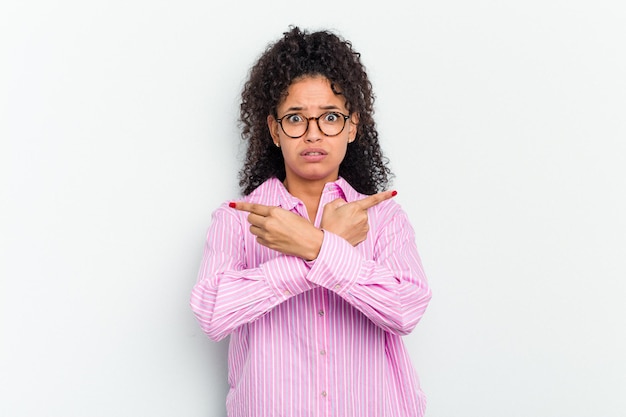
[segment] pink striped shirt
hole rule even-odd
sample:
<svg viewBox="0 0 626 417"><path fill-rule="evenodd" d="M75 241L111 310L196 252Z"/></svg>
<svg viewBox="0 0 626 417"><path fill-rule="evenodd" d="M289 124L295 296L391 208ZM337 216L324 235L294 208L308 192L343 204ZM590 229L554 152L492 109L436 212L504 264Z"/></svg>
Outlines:
<svg viewBox="0 0 626 417"><path fill-rule="evenodd" d="M191 306L203 330L212 339L219 340L230 334L227 410L230 417L317 417L322 416L353 417L415 417L424 415L425 398L400 336L410 333L422 316L431 296L415 244L414 232L405 213L394 200L387 200L368 210L369 230L367 239L355 247L338 236L326 231L318 258L309 262L293 256L287 256L258 244L248 229L247 213L223 205L214 212L197 281L192 291ZM308 218L306 208L300 200L290 195L279 180L270 178L244 200L271 206L279 206ZM342 178L325 186L314 224L319 227L323 205L337 198L343 198L349 202L364 198Z"/></svg>

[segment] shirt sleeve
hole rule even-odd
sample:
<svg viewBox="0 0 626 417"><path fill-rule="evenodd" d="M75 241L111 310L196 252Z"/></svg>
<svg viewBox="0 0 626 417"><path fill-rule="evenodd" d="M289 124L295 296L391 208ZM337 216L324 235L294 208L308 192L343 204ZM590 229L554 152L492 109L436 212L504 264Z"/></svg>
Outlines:
<svg viewBox="0 0 626 417"><path fill-rule="evenodd" d="M422 317L431 298L431 294L416 247L414 232L405 213L395 204L395 208L376 230L371 230L367 237L374 246L373 259L367 259L363 252L335 234L325 231L324 238L320 252L307 277L312 282L333 291L363 313L373 322L385 330L401 336L410 333Z"/></svg>
<svg viewBox="0 0 626 417"><path fill-rule="evenodd" d="M214 213L212 223L208 231L201 264L197 281L192 290L190 302L191 307L203 331L213 340L221 340L238 327L255 320L286 300L316 286L305 278L311 267L299 258L280 254L254 268L247 268L246 249L253 250L257 248L247 248L244 233L248 233L248 225L244 218L233 209L221 207Z"/></svg>

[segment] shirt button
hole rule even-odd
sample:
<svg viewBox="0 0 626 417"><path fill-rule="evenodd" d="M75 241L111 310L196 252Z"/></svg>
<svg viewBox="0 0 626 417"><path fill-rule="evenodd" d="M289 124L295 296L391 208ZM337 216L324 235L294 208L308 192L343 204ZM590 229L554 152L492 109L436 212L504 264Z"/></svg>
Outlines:
<svg viewBox="0 0 626 417"><path fill-rule="evenodd" d="M338 290L341 289L341 285L339 284L338 284L334 286L334 289Z"/></svg>
<svg viewBox="0 0 626 417"><path fill-rule="evenodd" d="M319 310L318 312L319 316L324 316L325 314L324 310Z"/></svg>
<svg viewBox="0 0 626 417"><path fill-rule="evenodd" d="M325 350L321 350L320 353L320 355L325 355L326 353L326 351Z"/></svg>
<svg viewBox="0 0 626 417"><path fill-rule="evenodd" d="M326 391L322 391L321 394L323 397L327 397L327 392Z"/></svg>
<svg viewBox="0 0 626 417"><path fill-rule="evenodd" d="M283 294L287 296L291 295L290 291L289 290L285 290L284 289Z"/></svg>

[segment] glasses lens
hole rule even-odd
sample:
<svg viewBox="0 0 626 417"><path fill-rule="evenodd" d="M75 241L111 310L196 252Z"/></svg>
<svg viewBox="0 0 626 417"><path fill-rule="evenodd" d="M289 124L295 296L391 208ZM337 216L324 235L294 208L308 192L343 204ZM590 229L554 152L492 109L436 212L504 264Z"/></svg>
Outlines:
<svg viewBox="0 0 626 417"><path fill-rule="evenodd" d="M286 135L296 138L302 136L306 131L308 127L308 120L303 116L299 114L291 114L282 118L281 124L284 131Z"/></svg>
<svg viewBox="0 0 626 417"><path fill-rule="evenodd" d="M335 136L342 132L345 126L346 118L341 113L335 112L327 112L316 118L318 126L324 135L329 136ZM280 124L285 134L293 138L298 138L304 135L308 129L310 119L308 119L301 114L294 113L296 114L288 114L282 118Z"/></svg>
<svg viewBox="0 0 626 417"><path fill-rule="evenodd" d="M341 114L334 112L328 112L320 116L318 120L319 122L319 126L323 133L328 136L334 136L339 134L343 130L345 122L345 118Z"/></svg>

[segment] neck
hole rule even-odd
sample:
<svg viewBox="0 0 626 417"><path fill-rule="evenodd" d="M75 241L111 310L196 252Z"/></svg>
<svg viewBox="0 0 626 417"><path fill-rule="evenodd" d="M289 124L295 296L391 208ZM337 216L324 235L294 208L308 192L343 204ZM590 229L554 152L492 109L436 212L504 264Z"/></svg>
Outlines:
<svg viewBox="0 0 626 417"><path fill-rule="evenodd" d="M305 204L308 214L310 222L315 222L318 207L324 187L328 180L310 181L303 182L301 181L296 181L286 178L283 183L290 194L299 199Z"/></svg>

